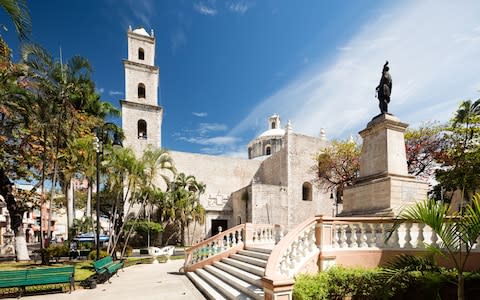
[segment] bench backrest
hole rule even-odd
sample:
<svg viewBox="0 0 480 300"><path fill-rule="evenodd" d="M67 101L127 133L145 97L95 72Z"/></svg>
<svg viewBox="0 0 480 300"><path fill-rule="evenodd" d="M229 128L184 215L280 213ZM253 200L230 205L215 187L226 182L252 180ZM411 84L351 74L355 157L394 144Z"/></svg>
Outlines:
<svg viewBox="0 0 480 300"><path fill-rule="evenodd" d="M68 283L74 275L74 266L65 266L67 267L37 268L18 270L4 270L0 271L0 287L9 287L22 286L43 284L58 283Z"/></svg>
<svg viewBox="0 0 480 300"><path fill-rule="evenodd" d="M111 256L108 256L103 258L99 260L98 260L93 263L93 267L97 270L98 269L100 269L112 262L113 260Z"/></svg>

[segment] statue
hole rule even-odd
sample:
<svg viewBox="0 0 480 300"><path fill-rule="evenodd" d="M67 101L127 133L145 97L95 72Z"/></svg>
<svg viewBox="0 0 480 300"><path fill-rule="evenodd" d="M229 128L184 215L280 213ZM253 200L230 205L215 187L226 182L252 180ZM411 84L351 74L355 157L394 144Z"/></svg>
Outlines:
<svg viewBox="0 0 480 300"><path fill-rule="evenodd" d="M387 60L383 67L382 74L379 85L376 88L376 97L378 98L379 102L379 107L382 115L383 114L388 113L388 105L390 101L390 97L392 88L392 79L389 73L388 61Z"/></svg>

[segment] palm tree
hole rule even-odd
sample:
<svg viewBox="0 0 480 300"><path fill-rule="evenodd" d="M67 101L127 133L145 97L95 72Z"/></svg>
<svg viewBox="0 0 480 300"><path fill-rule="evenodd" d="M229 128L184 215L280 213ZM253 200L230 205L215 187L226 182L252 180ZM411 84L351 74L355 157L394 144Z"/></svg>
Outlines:
<svg viewBox="0 0 480 300"><path fill-rule="evenodd" d="M429 226L441 241L440 245L429 245L428 248L436 254L443 256L454 266L457 274L457 295L459 300L464 300L464 275L465 265L470 253L480 234L480 194L476 194L473 198L471 205L467 205L465 209L461 214L455 213L452 215L448 215L449 209L448 205L431 199L416 204L407 208L401 212L389 233L387 240L391 237L394 231L404 222L419 222Z"/></svg>
<svg viewBox="0 0 480 300"><path fill-rule="evenodd" d="M0 0L0 7L8 14L12 21L18 34L20 39L26 39L31 31L31 20L25 0Z"/></svg>

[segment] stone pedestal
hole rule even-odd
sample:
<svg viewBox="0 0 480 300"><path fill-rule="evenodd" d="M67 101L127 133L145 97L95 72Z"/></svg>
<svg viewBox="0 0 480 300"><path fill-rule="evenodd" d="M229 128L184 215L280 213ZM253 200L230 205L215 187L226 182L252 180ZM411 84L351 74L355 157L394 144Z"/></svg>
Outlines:
<svg viewBox="0 0 480 300"><path fill-rule="evenodd" d="M360 176L355 185L344 190L342 216L390 216L397 215L404 206L426 199L428 187L426 183L416 180L414 176L409 175L407 169L404 134L408 124L400 122L398 118L389 114L381 114L368 123L367 127L359 133L363 139L363 144L360 159Z"/></svg>

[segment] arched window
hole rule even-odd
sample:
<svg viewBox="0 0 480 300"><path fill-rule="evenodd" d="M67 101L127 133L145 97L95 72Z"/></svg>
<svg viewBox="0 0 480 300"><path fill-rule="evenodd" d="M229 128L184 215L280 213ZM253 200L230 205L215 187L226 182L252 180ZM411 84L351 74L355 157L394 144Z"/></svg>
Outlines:
<svg viewBox="0 0 480 300"><path fill-rule="evenodd" d="M138 86L138 98L146 98L146 96L145 85L143 83L139 83Z"/></svg>
<svg viewBox="0 0 480 300"><path fill-rule="evenodd" d="M304 182L302 186L302 200L307 201L312 201L312 187L311 183L307 182Z"/></svg>
<svg viewBox="0 0 480 300"><path fill-rule="evenodd" d="M140 60L144 60L144 50L143 48L139 48L138 51L138 59Z"/></svg>
<svg viewBox="0 0 480 300"><path fill-rule="evenodd" d="M276 128L276 124L277 123L273 122L271 124L271 129L275 129Z"/></svg>
<svg viewBox="0 0 480 300"><path fill-rule="evenodd" d="M137 122L137 125L138 139L147 139L147 124L145 120L141 119Z"/></svg>
<svg viewBox="0 0 480 300"><path fill-rule="evenodd" d="M271 146L267 146L265 151L266 155L271 155Z"/></svg>

